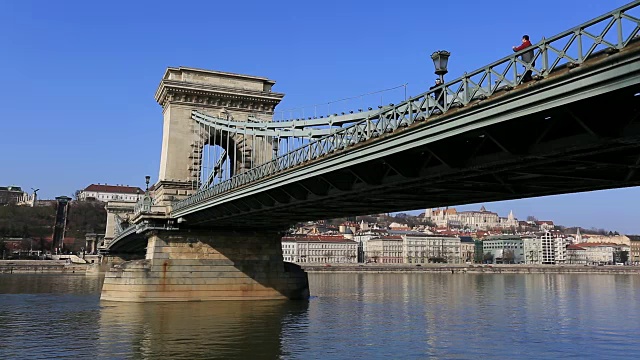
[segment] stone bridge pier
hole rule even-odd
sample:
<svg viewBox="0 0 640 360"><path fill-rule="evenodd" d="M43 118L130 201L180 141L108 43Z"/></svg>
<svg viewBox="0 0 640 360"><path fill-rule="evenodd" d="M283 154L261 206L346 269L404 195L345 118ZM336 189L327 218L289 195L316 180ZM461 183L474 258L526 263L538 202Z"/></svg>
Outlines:
<svg viewBox="0 0 640 360"><path fill-rule="evenodd" d="M307 275L298 265L283 262L280 239L282 235L277 232L214 232L201 230L195 231L169 231L157 230L146 233L148 239L145 259L130 261L115 266L106 274L101 296L101 300L142 302L149 301L189 301L234 300L308 299L309 294Z"/></svg>

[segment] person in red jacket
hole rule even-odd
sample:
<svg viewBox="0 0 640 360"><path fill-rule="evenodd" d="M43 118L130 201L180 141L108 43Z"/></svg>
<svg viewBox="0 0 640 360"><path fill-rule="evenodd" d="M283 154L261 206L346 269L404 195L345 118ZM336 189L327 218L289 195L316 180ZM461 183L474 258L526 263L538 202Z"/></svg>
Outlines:
<svg viewBox="0 0 640 360"><path fill-rule="evenodd" d="M519 46L513 46L512 48L514 52L517 52L532 46L528 35L523 35L522 40L522 44ZM530 50L524 53L523 53L521 57L523 62L527 63L532 65L530 66L535 66L535 61L533 61L534 55L534 50ZM525 72L523 76L522 83L527 82L532 80L532 70L526 70L525 66Z"/></svg>

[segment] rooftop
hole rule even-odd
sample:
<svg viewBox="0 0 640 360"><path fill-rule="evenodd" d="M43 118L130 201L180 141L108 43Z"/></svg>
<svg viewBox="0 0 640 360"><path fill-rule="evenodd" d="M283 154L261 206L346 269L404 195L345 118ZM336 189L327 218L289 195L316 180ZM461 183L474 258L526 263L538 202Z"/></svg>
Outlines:
<svg viewBox="0 0 640 360"><path fill-rule="evenodd" d="M129 194L145 193L142 189L138 187L125 186L121 185L95 184L92 184L84 189L84 191L104 192L108 193Z"/></svg>
<svg viewBox="0 0 640 360"><path fill-rule="evenodd" d="M281 239L281 241L286 242L319 242L340 243L354 243L354 241L345 238L341 235L308 235L306 236L286 236Z"/></svg>

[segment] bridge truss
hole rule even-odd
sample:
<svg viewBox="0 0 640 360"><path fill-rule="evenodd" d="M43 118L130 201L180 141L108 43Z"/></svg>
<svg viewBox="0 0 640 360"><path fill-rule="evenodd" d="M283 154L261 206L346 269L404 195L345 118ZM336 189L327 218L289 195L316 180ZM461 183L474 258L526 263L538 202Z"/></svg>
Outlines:
<svg viewBox="0 0 640 360"><path fill-rule="evenodd" d="M626 5L552 37L543 39L532 47L510 55L444 84L439 88L428 91L399 103L367 110L338 114L329 114L325 117L312 117L273 122L264 122L257 118L246 122L234 121L228 117L215 117L193 110L192 119L198 123L208 139L220 145L212 154L205 154L208 160L199 160L196 165L200 171L197 193L173 205L172 215L179 216L190 208L235 190L318 160L341 152L386 135L395 133L417 123L424 122L428 123L446 118L451 114L468 109L487 100L510 92L522 83L522 74L529 70L533 72L536 82L582 66L592 58L606 54L615 54L634 43L640 30L640 19L638 15L639 0ZM270 144L273 153L260 161L246 144L255 144L258 138ZM525 62L520 58L526 51L534 51L534 63Z"/></svg>

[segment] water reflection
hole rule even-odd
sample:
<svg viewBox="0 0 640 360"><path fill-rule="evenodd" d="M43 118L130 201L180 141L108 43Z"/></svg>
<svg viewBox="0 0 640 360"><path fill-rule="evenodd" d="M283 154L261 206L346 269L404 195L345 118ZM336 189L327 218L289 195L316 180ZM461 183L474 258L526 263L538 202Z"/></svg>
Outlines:
<svg viewBox="0 0 640 360"><path fill-rule="evenodd" d="M640 323L634 320L640 316L640 280L634 275L508 274L323 274L310 277L311 292L319 298L310 303L310 337L317 337L321 326L325 343L332 348L346 348L350 345L332 332L341 333L344 328L351 328L354 334L350 339L358 354L355 358L371 358L398 357L401 353L403 358L495 358L499 359L576 357L582 358L591 356L613 358L627 354L633 349L640 350L640 346L636 345L631 334L640 330ZM353 310L350 321L335 317L326 318L327 307L336 312ZM319 323L314 317L316 313L325 315L326 322Z"/></svg>
<svg viewBox="0 0 640 360"><path fill-rule="evenodd" d="M640 351L636 336L640 331L640 277L634 275L532 274L424 274L310 274L309 279L313 296L309 302L272 301L268 302L118 303L99 301L100 280L80 276L0 275L0 359L96 358L101 359L367 359L481 358L504 359L531 358L623 358Z"/></svg>
<svg viewBox="0 0 640 360"><path fill-rule="evenodd" d="M283 326L288 326L298 321L297 317L303 317L307 309L307 302L269 301L248 301L242 302L225 301L219 302L163 303L123 303L101 302L99 339L97 348L99 357L132 357L146 359L154 359L159 357L175 359L193 359L197 358L218 359L278 359L282 354L282 338Z"/></svg>

